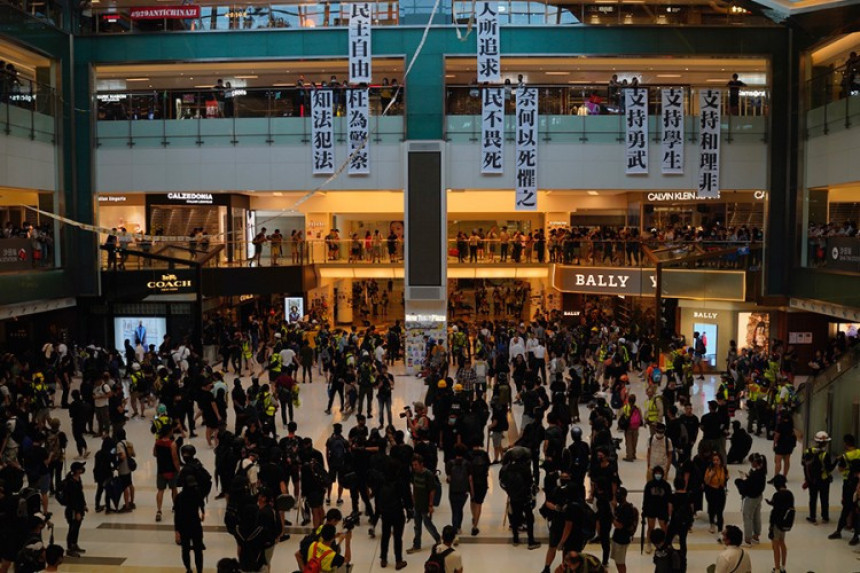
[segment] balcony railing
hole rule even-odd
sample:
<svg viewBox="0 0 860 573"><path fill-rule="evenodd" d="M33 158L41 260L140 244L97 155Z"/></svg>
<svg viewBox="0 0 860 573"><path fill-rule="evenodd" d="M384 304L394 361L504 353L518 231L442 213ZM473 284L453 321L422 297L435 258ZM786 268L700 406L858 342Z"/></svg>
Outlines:
<svg viewBox="0 0 860 573"><path fill-rule="evenodd" d="M812 137L826 135L832 130L849 128L860 121L860 59L832 69L807 81L806 88L806 116L805 137Z"/></svg>
<svg viewBox="0 0 860 573"><path fill-rule="evenodd" d="M538 88L539 133L543 141L572 139L587 142L590 138L623 141L625 133L622 88L612 91L607 84L586 85L547 85L529 86ZM684 86L685 138L694 141L698 130L698 94L699 90L722 87L722 130L729 144L737 137L752 138L767 142L768 136L769 90L765 88L742 88L734 102L726 86ZM453 140L479 141L481 134L481 107L480 86L464 86L448 85L446 96L446 138ZM661 89L669 86L639 85L639 89L647 87L649 96L649 132L653 140L660 141ZM506 89L505 120L505 136L511 142L515 136L515 85Z"/></svg>
<svg viewBox="0 0 860 573"><path fill-rule="evenodd" d="M58 103L55 88L24 79L13 78L4 74L0 74L0 129L7 135L13 135L17 137L27 137L32 140L55 142L57 111Z"/></svg>
<svg viewBox="0 0 860 573"><path fill-rule="evenodd" d="M134 33L159 31L180 32L326 28L348 26L348 2L310 2L238 3L214 5L211 1L202 0L199 18L139 20L132 18L129 6L93 7L90 16L83 19L81 33ZM607 4L593 1L573 2L536 1L508 1L499 3L499 19L502 26L556 25L627 26L645 25L680 26L735 26L740 25L763 26L774 25L767 18L749 13L720 0L691 2L669 7L657 2ZM373 2L373 26L407 26L426 25L434 2L424 0L399 0ZM472 15L473 3L464 1L444 0L432 21L434 25L467 25Z"/></svg>
<svg viewBox="0 0 860 573"><path fill-rule="evenodd" d="M236 144L247 141L261 143L306 143L310 141L310 88L285 87L239 88L225 90L223 98L216 98L214 89L200 90L112 91L97 92L94 103L98 119L96 141L99 146L143 145L148 146L176 144L183 145L202 144L206 141ZM396 93L396 88L370 87L369 104L371 141L405 139L404 105L404 92L402 88L395 102L384 117L381 113ZM346 141L347 129L345 118L346 92L349 88L334 89L335 137L337 142Z"/></svg>
<svg viewBox="0 0 860 573"><path fill-rule="evenodd" d="M702 257L688 267L715 270L755 270L761 267L761 243L747 240L668 241L631 239L625 240L606 240L590 238L581 238L558 245L545 244L543 248L533 242L510 241L503 243L496 239L481 240L472 253L468 244L452 238L448 242L448 264L474 266L536 264L558 264L601 267L614 266L653 268L658 261L681 256L727 251L724 255L713 258ZM156 254L170 253L173 258L197 261L206 258L205 266L209 267L317 265L348 265L403 264L403 244L401 238L389 243L386 237L376 242L372 237L342 240L313 239L308 241L294 242L285 237L276 248L270 240L260 245L258 257L253 242L213 240L140 242L136 240L116 252L116 265L105 249L102 253L102 268L108 270L137 270L147 268L166 268L169 263L135 256L140 252ZM217 256L209 256L217 250Z"/></svg>

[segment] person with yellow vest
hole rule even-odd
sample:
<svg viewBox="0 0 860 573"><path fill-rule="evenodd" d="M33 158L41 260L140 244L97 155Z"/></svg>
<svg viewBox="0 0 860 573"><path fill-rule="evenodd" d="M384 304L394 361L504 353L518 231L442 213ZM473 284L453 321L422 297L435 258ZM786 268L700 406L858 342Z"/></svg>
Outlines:
<svg viewBox="0 0 860 573"><path fill-rule="evenodd" d="M131 371L129 377L129 388L131 399L131 406L133 411L132 418L138 416L145 417L145 400L142 400L141 391L143 390L144 374L141 370L141 365L135 362L131 366ZM138 404L140 407L140 412L138 412Z"/></svg>
<svg viewBox="0 0 860 573"><path fill-rule="evenodd" d="M322 527L318 540L312 543L308 551L305 568L307 570L312 567L321 572L332 572L351 563L351 545L352 529L338 536L334 525L327 524ZM342 538L344 552L341 556L334 548L337 536ZM319 568L314 567L318 562Z"/></svg>
<svg viewBox="0 0 860 573"><path fill-rule="evenodd" d="M806 449L803 454L802 461L804 472L804 482L803 487L809 491L809 509L810 515L805 519L811 523L816 524L816 516L817 502L820 497L821 504L821 515L823 523L829 522L829 492L832 479L832 474L835 464L829 451L829 443L831 439L826 431L820 431L815 434L815 445Z"/></svg>
<svg viewBox="0 0 860 573"><path fill-rule="evenodd" d="M264 434L270 433L274 436L276 435L275 424L275 415L278 408L277 402L272 395L268 384L264 384L261 389L258 399L261 421L261 428Z"/></svg>
<svg viewBox="0 0 860 573"><path fill-rule="evenodd" d="M656 386L648 386L646 390L647 398L644 405L644 409L645 421L648 426L650 436L653 436L656 430L656 425L664 420L664 407L662 395L656 393Z"/></svg>
<svg viewBox="0 0 860 573"><path fill-rule="evenodd" d="M854 502L853 497L858 484L858 472L860 472L860 451L856 447L855 437L851 434L847 434L843 437L844 453L837 460L837 464L843 475L842 508L836 531L828 536L828 539L840 539L842 530L847 526L849 520L854 512ZM858 535L859 528L855 527L854 534L849 544L854 545L860 542Z"/></svg>
<svg viewBox="0 0 860 573"><path fill-rule="evenodd" d="M249 373L253 373L254 369L258 364L254 356L254 349L250 338L247 334L243 334L241 339L240 346L241 353L245 369L247 369Z"/></svg>
<svg viewBox="0 0 860 573"><path fill-rule="evenodd" d="M760 435L763 422L767 422L759 416L763 409L758 401L764 401L765 393L756 376L752 376L746 388L746 407L748 412L747 423L747 432L752 433L754 422L756 425L756 435Z"/></svg>
<svg viewBox="0 0 860 573"><path fill-rule="evenodd" d="M269 378L272 383L279 377L282 369L282 358L280 352L273 351L269 359L269 362L267 368L269 371Z"/></svg>

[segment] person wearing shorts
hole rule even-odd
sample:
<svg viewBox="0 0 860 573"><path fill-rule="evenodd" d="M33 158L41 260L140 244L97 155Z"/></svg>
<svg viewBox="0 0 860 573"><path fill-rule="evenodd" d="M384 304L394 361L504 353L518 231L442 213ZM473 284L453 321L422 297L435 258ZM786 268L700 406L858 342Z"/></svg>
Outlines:
<svg viewBox="0 0 860 573"><path fill-rule="evenodd" d="M611 540L610 557L615 563L619 573L626 573L626 554L638 523L638 512L634 506L627 501L627 490L623 487L619 487L616 493L616 500L617 504L613 521L614 529Z"/></svg>
<svg viewBox="0 0 860 573"><path fill-rule="evenodd" d="M153 450L153 455L156 459L157 465L157 472L156 479L157 493L156 498L157 506L156 521L160 522L162 518L162 504L165 489L170 488L173 500L177 494L177 479L180 468L178 450L173 437L173 428L165 424L159 431Z"/></svg>

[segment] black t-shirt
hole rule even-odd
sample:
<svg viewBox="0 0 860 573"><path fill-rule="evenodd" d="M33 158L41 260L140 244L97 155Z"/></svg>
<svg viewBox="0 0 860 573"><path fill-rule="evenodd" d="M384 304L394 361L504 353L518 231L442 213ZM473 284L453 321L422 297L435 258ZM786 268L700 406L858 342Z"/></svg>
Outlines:
<svg viewBox="0 0 860 573"><path fill-rule="evenodd" d="M605 468L596 463L590 472L590 476L594 490L594 494L596 498L603 499L611 498L613 494L612 487L613 484L620 485L621 481L618 475L617 468L610 462Z"/></svg>
<svg viewBox="0 0 860 573"><path fill-rule="evenodd" d="M723 435L723 421L718 413L707 413L701 417L702 438L706 440L715 440L720 439Z"/></svg>
<svg viewBox="0 0 860 573"><path fill-rule="evenodd" d="M646 483L644 490L643 511L646 517L652 517L665 518L668 514L668 506L672 490L670 485L665 480L652 480Z"/></svg>
<svg viewBox="0 0 860 573"><path fill-rule="evenodd" d="M469 472L476 489L488 488L488 476L490 464L490 460L488 454L484 449L472 450L469 455Z"/></svg>
<svg viewBox="0 0 860 573"><path fill-rule="evenodd" d="M615 543L622 544L630 544L637 525L637 513L634 506L630 503L625 503L617 506L615 513L615 519L621 523L621 527L616 527L612 534L612 539Z"/></svg>
<svg viewBox="0 0 860 573"><path fill-rule="evenodd" d="M507 417L507 410L504 408L494 408L492 414L492 420L495 424L492 429L493 432L505 432L509 430L509 425Z"/></svg>
<svg viewBox="0 0 860 573"><path fill-rule="evenodd" d="M669 496L672 509L671 522L687 528L693 522L693 511L691 505L691 498L689 492L680 492L676 491Z"/></svg>

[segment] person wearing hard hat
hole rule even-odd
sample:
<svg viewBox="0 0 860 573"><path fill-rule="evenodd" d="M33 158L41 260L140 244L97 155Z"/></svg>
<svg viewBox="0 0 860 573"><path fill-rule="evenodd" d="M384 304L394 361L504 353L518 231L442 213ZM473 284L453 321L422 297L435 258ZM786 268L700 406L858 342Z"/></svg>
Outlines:
<svg viewBox="0 0 860 573"><path fill-rule="evenodd" d="M829 444L831 439L826 431L818 431L814 438L814 445L806 449L803 454L802 461L804 473L804 489L808 489L809 495L809 516L805 519L811 523L816 524L816 517L817 503L820 497L821 507L821 517L823 522L829 522L829 495L830 485L833 481L832 472L836 465L832 455L829 450Z"/></svg>

